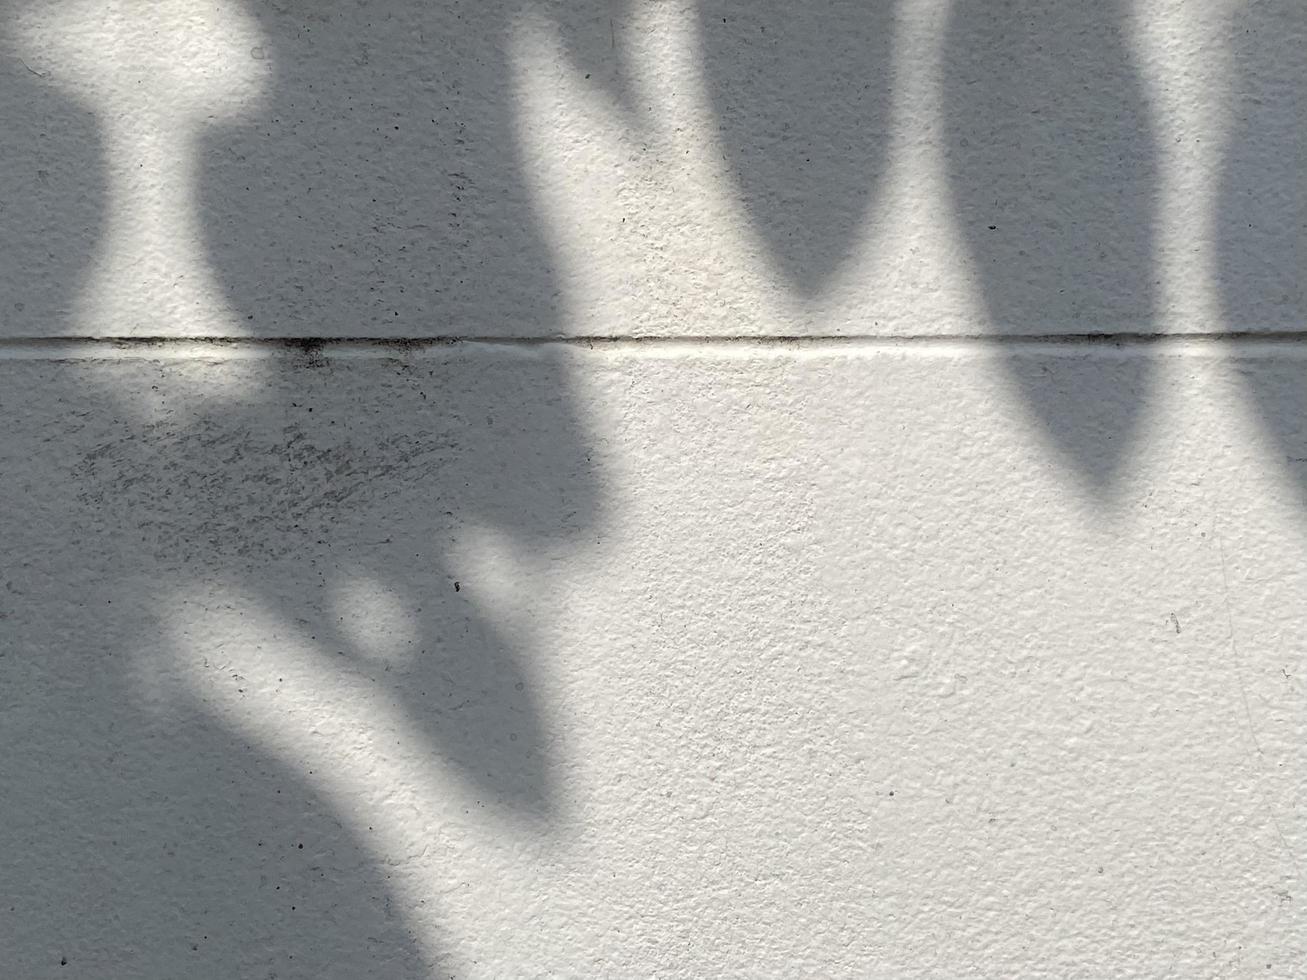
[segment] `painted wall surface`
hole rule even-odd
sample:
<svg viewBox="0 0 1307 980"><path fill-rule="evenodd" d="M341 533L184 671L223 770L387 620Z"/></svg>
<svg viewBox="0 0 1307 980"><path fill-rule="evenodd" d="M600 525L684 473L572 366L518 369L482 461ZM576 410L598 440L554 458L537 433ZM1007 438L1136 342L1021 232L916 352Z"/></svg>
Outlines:
<svg viewBox="0 0 1307 980"><path fill-rule="evenodd" d="M344 0L0 0L0 978L845 977L1307 977L1307 337L1303 282L1307 6L1295 0L1011 1Z"/></svg>

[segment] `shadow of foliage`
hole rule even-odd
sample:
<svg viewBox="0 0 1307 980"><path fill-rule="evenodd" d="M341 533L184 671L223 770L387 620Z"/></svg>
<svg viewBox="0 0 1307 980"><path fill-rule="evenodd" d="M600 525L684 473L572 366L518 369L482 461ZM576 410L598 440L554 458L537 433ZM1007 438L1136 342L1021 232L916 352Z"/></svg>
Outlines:
<svg viewBox="0 0 1307 980"><path fill-rule="evenodd" d="M1282 0L1260 0L1241 6L1228 31L1233 43L1232 129L1225 158L1217 217L1218 279L1227 329L1278 332L1300 331L1307 326L1307 296L1304 292L1307 228L1307 138L1304 134L1303 113L1307 100L1307 66L1302 55L1307 38L1307 6ZM1285 463L1307 502L1307 383L1299 360L1271 358L1246 359L1238 364L1261 420L1283 455Z"/></svg>
<svg viewBox="0 0 1307 980"><path fill-rule="evenodd" d="M799 295L812 298L835 275L863 232L885 164L889 118L895 4L881 1L821 0L814 2L707 0L698 6L703 69L728 167L745 208L779 272Z"/></svg>
<svg viewBox="0 0 1307 980"><path fill-rule="evenodd" d="M1147 333L1156 327L1157 137L1144 89L1131 55L1129 11L1124 3L1064 4L1049 0L1005 0L999 3L964 0L953 6L945 41L945 106L949 176L958 225L969 247L991 330L1002 335ZM1146 357L1088 359L1080 364L1075 385L1067 385L1044 362L1018 354L1003 362L1012 383L1051 444L1096 497L1105 494L1133 442L1148 401L1152 370Z"/></svg>
<svg viewBox="0 0 1307 980"><path fill-rule="evenodd" d="M423 977L442 953L420 948L391 899L375 841L362 839L313 777L236 733L200 699L173 685L171 699L153 700L140 671L173 662L177 595L257 596L261 608L321 651L321 672L375 684L431 749L432 771L457 774L471 797L543 831L557 807L548 726L528 664L531 623L514 621L454 561L470 528L495 533L523 558L518 586L538 590L544 554L596 523L600 499L565 359L478 351L403 350L356 359L324 357L310 344L243 363L10 361L3 395L5 537L11 561L1 613L14 639L0 659L8 752L0 772L0 840L24 893L12 895L0 941L0 961L25 978L58 974L66 965L97 976ZM438 321L466 334L546 335L559 331L558 288L517 160L515 110L507 75L507 5L333 4L252 4L275 69L265 115L215 132L202 151L198 186L213 270L256 338L413 334ZM96 247L105 208L104 162L91 118L21 67L3 76L0 103L18 133L43 124L53 133L8 151L0 165L0 198L19 209L3 229L6 300L43 334L63 318ZM360 579L387 591L414 624L415 648L393 665L371 658L341 614L339 594ZM222 386L239 374L239 395Z"/></svg>

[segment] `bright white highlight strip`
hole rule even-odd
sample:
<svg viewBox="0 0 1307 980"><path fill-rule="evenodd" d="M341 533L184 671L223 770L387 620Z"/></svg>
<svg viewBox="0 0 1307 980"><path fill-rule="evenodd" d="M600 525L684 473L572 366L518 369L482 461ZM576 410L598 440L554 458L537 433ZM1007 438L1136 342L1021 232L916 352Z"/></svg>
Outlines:
<svg viewBox="0 0 1307 980"><path fill-rule="evenodd" d="M186 692L231 728L300 774L332 804L335 816L346 824L359 844L371 849L377 865L387 868L416 939L431 961L448 961L452 938L440 922L441 910L428 902L453 885L483 887L476 873L461 875L448 864L466 850L455 845L467 822L463 814L465 799L433 775L431 745L415 733L381 686L341 666L293 628L262 613L254 601L229 602L217 609L211 599L181 597L166 607L176 611L173 641L180 663L166 667ZM505 832L486 810L477 810L477 820L490 836ZM448 879L443 883L423 875L434 856L441 859L435 870Z"/></svg>

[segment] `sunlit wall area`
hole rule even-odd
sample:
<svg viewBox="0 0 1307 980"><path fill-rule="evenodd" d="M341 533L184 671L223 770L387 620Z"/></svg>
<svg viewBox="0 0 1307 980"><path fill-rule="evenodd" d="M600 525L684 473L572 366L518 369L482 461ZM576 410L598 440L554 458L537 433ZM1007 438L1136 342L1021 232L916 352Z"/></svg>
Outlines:
<svg viewBox="0 0 1307 980"><path fill-rule="evenodd" d="M1307 973L1307 660L1307 323L1302 290L1307 7L1285 0L772 2L111 2L0 0L0 742L0 976L114 978L1302 976Z"/></svg>

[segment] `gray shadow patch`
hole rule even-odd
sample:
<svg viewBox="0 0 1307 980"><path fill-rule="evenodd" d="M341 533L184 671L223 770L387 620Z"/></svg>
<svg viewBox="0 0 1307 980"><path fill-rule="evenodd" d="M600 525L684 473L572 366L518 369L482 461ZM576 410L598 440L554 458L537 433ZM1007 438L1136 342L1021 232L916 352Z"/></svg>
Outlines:
<svg viewBox="0 0 1307 980"><path fill-rule="evenodd" d="M268 95L256 117L212 129L203 147L200 187L208 253L229 300L258 336L536 336L559 332L561 316L553 264L533 210L518 145L519 122L508 48L513 4L503 0L480 3L426 3L419 0L379 0L364 5L292 2L251 4L273 66Z"/></svg>
<svg viewBox="0 0 1307 980"><path fill-rule="evenodd" d="M946 114L949 178L957 222L971 254L990 329L999 335L1146 333L1155 329L1156 146L1149 107L1127 43L1130 19L1123 3L1067 4L1044 0L1011 0L1001 3L965 1L955 4L946 39ZM1084 365L1070 387L1051 383L1045 371L1020 355L1005 363L1027 409L1087 486L1104 488L1132 445L1148 395L1150 369L1142 355L1137 366L1113 358Z"/></svg>
<svg viewBox="0 0 1307 980"><path fill-rule="evenodd" d="M0 154L0 336L36 338L68 333L73 305L98 246L105 219L107 186L99 130L91 111L58 91L49 66L28 64L13 36L13 16L21 4L10 3L0 6L0 52L0 123L4 128L4 143Z"/></svg>
<svg viewBox="0 0 1307 980"><path fill-rule="evenodd" d="M1263 0L1245 5L1230 24L1234 68L1231 113L1233 124L1224 165L1217 221L1220 287L1229 329L1285 331L1307 329L1307 302L1304 291L1307 263L1304 240L1307 230L1307 85L1307 7L1296 0Z"/></svg>
<svg viewBox="0 0 1307 980"><path fill-rule="evenodd" d="M804 297L816 296L838 270L864 230L886 162L895 5L882 1L819 0L812 2L708 0L698 6L703 69L731 177L754 226L764 240L774 264L792 289Z"/></svg>

